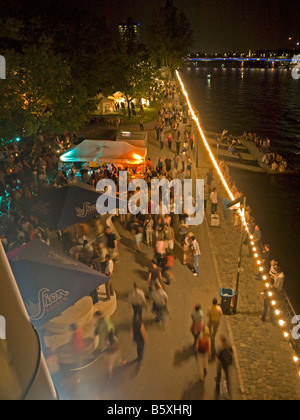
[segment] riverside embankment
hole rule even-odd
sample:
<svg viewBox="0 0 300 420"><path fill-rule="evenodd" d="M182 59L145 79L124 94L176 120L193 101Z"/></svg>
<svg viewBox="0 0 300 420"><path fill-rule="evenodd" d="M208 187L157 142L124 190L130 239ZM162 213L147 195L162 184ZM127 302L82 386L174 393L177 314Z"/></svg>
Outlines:
<svg viewBox="0 0 300 420"><path fill-rule="evenodd" d="M293 352L288 342L283 339L282 332L280 328L269 323L263 323L260 318L263 308L263 300L260 294L264 288L264 282L256 280L257 267L253 259L248 257L248 247L243 247L242 266L240 274L240 288L237 314L226 317L232 336L238 359L237 363L241 384L244 389L246 398L250 400L296 400L300 399L300 380L297 373L297 369L293 360ZM240 244L240 232L235 230L231 219L227 222L224 217L222 207L222 198L226 196L224 188L215 170L215 184L218 190L219 200L219 212L221 219L221 226L213 228L208 225L208 216L206 220L211 245L215 262L218 282L220 287L235 288ZM197 127L193 123L193 127L198 139L198 168L194 168L197 177L203 177L204 171L213 166L209 153L203 143ZM238 179L234 179L236 186L239 187Z"/></svg>

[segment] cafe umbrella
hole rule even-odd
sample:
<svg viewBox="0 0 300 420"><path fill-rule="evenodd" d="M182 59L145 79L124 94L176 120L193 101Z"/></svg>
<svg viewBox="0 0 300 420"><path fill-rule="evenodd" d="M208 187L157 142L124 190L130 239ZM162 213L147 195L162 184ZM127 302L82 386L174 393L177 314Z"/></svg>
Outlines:
<svg viewBox="0 0 300 420"><path fill-rule="evenodd" d="M33 326L39 328L52 319L58 316L64 311L85 296L89 295L90 293L108 280L108 277L62 253L40 241L33 241L12 251L7 254L8 259Z"/></svg>
<svg viewBox="0 0 300 420"><path fill-rule="evenodd" d="M25 200L19 205L24 209L26 214L36 216L40 222L45 223L51 230L56 231L62 230L68 227L92 218L99 216L96 204L98 199L103 193L97 191L93 188L84 184L78 184L47 191L47 192L29 200ZM116 196L116 208L118 208L122 201Z"/></svg>

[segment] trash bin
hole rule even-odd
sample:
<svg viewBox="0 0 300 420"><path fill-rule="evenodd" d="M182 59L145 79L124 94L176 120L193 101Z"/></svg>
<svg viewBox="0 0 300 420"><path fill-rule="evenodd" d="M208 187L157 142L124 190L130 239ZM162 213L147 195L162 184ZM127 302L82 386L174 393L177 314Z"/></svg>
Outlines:
<svg viewBox="0 0 300 420"><path fill-rule="evenodd" d="M225 314L232 314L232 308L234 304L235 295L235 291L232 289L226 288L222 288L220 289L221 303L221 307L224 315Z"/></svg>

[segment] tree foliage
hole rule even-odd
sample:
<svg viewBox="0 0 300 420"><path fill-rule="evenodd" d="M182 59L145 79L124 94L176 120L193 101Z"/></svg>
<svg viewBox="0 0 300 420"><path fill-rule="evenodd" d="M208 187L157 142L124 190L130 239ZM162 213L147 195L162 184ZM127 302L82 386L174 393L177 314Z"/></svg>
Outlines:
<svg viewBox="0 0 300 420"><path fill-rule="evenodd" d="M192 35L189 23L184 14L176 9L171 1L167 1L166 6L154 11L152 24L149 29L149 47L141 44L134 29L133 20L128 18L126 35L121 37L102 15L96 15L87 3L76 0L66 6L69 13L65 13L66 1L33 2L33 7L23 8L23 0L12 0L1 10L0 27L0 54L5 56L7 64L7 79L0 82L0 138L49 132L56 133L69 129L78 130L91 116L97 105L95 98L100 92L108 96L119 90L126 96L128 107L128 117L130 118L132 101L152 97L156 86L159 66L166 65L172 71L179 65L189 46Z"/></svg>
<svg viewBox="0 0 300 420"><path fill-rule="evenodd" d="M152 58L157 65L167 67L171 73L180 66L182 59L188 52L193 40L193 34L190 23L187 18L184 12L180 11L174 6L172 1L167 1L165 6L154 10L151 23L148 27L148 44Z"/></svg>
<svg viewBox="0 0 300 420"><path fill-rule="evenodd" d="M1 97L0 101L1 111L0 117L1 137L10 137L14 135L24 135L28 136L42 132L58 133L68 129L77 130L88 118L91 111L95 105L80 82L72 77L71 67L62 55L54 52L52 40L42 35L34 44L25 42L16 49L6 50L5 54L7 63L7 80L1 81L0 90Z"/></svg>
<svg viewBox="0 0 300 420"><path fill-rule="evenodd" d="M131 19L128 19L127 24L127 30L125 36L120 36L116 39L114 55L115 60L111 68L111 73L112 87L114 91L121 91L126 97L128 113L128 118L131 119L131 103L135 98L138 102L143 98L149 98L156 84L157 70L151 65L148 52L146 46L140 43L135 32L133 31L132 27L133 23Z"/></svg>

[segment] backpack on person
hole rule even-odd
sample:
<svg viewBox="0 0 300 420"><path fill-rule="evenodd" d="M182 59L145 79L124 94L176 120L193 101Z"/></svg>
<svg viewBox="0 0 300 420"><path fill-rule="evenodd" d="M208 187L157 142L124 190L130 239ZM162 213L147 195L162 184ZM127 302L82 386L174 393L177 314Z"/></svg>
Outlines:
<svg viewBox="0 0 300 420"><path fill-rule="evenodd" d="M224 349L221 353L219 357L220 360L223 365L227 367L231 366L233 363L233 353L231 349Z"/></svg>

